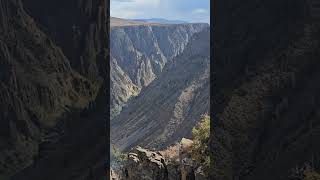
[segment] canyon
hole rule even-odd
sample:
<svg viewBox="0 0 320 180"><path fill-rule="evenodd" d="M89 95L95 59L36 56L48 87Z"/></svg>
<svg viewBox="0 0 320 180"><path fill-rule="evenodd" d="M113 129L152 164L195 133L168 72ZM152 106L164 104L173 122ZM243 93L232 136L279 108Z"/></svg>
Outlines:
<svg viewBox="0 0 320 180"><path fill-rule="evenodd" d="M1 68L0 77L1 81L0 92L1 127L0 136L0 179L62 179L97 179L105 177L108 173L107 164L109 160L107 140L109 136L108 128L109 110L113 108L112 123L122 124L120 114L133 105L135 97L137 102L141 102L140 97L145 98L144 92L152 96L158 94L157 90L146 91L152 89L164 88L162 92L171 93L174 100L169 102L173 118L164 135L168 136L164 140L160 139L158 144L174 142L186 132L191 133L192 125L200 118L200 114L208 112L208 103L204 104L203 108L196 110L192 105L200 104L195 97L208 97L209 59L209 50L208 45L197 42L197 38L209 38L209 24L166 24L135 22L120 19L114 24L113 18L108 18L109 8L106 0L75 0L65 1L61 0L46 2L39 0L32 0L28 1L16 0L9 1L0 0L0 50ZM173 135L172 132L179 128L174 122L184 123L185 118L192 123L185 130ZM187 80L179 85L176 93L166 87L164 81L181 82L177 80ZM197 44L204 48L190 51ZM191 71L190 75L191 79L187 81L188 75L183 69ZM126 146L128 148L137 143L137 139ZM163 79L162 84L159 79Z"/></svg>
<svg viewBox="0 0 320 180"><path fill-rule="evenodd" d="M213 152L211 178L218 180L273 180L291 179L292 170L309 162L317 172L320 168L320 147L318 141L320 137L319 108L320 99L319 68L320 28L318 14L317 1L292 0L244 1L219 1L215 13L216 23L214 29L213 46L210 46L210 26L206 24L166 24L110 18L107 0L57 0L53 1L31 0L0 0L0 112L0 179L12 179L16 180L33 179L61 180L102 179L108 175L107 164L109 160L108 139L123 152L133 152L130 160L144 159L142 152L149 155L180 141L182 137L190 137L192 130L202 115L209 112L209 108L213 106L211 129L210 147ZM133 162L131 174L139 166ZM210 51L214 51L213 56L214 61L210 61ZM161 157L155 156L162 168ZM150 150L133 148L139 145ZM148 167L148 163L143 162L142 167ZM165 173L161 167L159 174ZM210 89L212 97L209 102Z"/></svg>
<svg viewBox="0 0 320 180"><path fill-rule="evenodd" d="M139 145L146 147L160 148L165 147L179 140L183 137L190 137L191 131L202 115L209 112L209 100L210 92L209 93L210 60L210 32L208 26L200 32L193 35L183 51L172 59L160 70L157 78L151 81L149 85L142 89L139 95L128 101L127 105L118 116L111 120L111 144L114 144L122 150L128 149L134 146Z"/></svg>
<svg viewBox="0 0 320 180"><path fill-rule="evenodd" d="M110 84L111 92L111 116L112 118L120 112L122 108L130 98L138 95L142 89L146 87L162 73L163 69L167 63L171 63L172 59L182 52L193 35L194 34L204 29L209 27L209 25L204 23L169 24L151 23L127 20L111 17L110 22L110 36L111 80Z"/></svg>

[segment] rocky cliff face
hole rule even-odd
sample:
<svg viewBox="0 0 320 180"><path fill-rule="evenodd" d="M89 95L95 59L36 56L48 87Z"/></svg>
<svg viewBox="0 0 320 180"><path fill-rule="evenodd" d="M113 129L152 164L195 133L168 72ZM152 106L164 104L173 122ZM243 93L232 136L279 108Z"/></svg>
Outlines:
<svg viewBox="0 0 320 180"><path fill-rule="evenodd" d="M207 179L201 172L200 168L194 163L189 155L193 141L188 139L183 138L180 142L162 151L153 151L139 147L132 148L127 155L127 159L124 165L120 171L112 171L112 180L145 180L149 179L156 180L203 180Z"/></svg>
<svg viewBox="0 0 320 180"><path fill-rule="evenodd" d="M0 86L0 124L0 178L8 177L35 163L34 159L41 159L39 155L43 151L39 145L44 141L59 141L60 137L64 137L63 132L74 133L63 126L67 119L70 125L80 128L86 120L75 119L75 114L85 109L90 112L98 95L101 99L101 87L107 82L106 71L107 67L106 62L107 34L108 36L106 1L83 1L53 1L47 2L36 0L25 1L15 0L10 1L0 0L0 77L1 81ZM105 121L95 121L97 127L105 125ZM28 174L23 174L24 178L28 179ZM62 149L57 144L56 149ZM74 119L69 116L73 113ZM77 147L82 147L80 142ZM39 172L47 167L44 166ZM42 173L38 173L40 178Z"/></svg>
<svg viewBox="0 0 320 180"><path fill-rule="evenodd" d="M319 169L319 146L316 141L319 137L319 88L318 84L319 80L319 22L309 18L308 13L309 4L305 1L300 0L288 1L249 1L242 2L221 3L216 14L217 22L215 32L213 65L214 81L213 104L214 110L212 115L214 120L212 146L213 152L213 178L219 180L242 179L246 180L265 179L289 179L290 169L301 166L304 162L313 162L314 168Z"/></svg>
<svg viewBox="0 0 320 180"><path fill-rule="evenodd" d="M179 140L182 137L187 137L191 135L191 130L203 114L209 111L209 71L210 55L209 28L207 27L202 31L193 35L181 54L174 58L164 68L158 78L150 83L147 87L143 89L139 96L129 101L127 107L116 117L111 121L111 143L119 147L120 149L125 150L136 145L141 145L147 147L152 147L161 148Z"/></svg>
<svg viewBox="0 0 320 180"><path fill-rule="evenodd" d="M130 21L116 18L111 18L111 31L110 40L111 62L111 106L113 115L117 115L123 105L129 98L139 94L140 90L148 85L161 74L165 65L184 50L192 35L208 27L208 24L179 24L175 25L157 24Z"/></svg>

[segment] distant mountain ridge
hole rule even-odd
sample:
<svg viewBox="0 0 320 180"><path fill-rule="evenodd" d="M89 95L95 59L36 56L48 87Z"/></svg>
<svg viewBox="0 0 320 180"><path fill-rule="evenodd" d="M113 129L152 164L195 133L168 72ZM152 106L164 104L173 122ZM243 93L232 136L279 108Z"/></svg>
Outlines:
<svg viewBox="0 0 320 180"><path fill-rule="evenodd" d="M151 18L149 19L133 19L131 20L145 22L153 23L168 24L185 24L190 22L179 20L170 20L162 18Z"/></svg>
<svg viewBox="0 0 320 180"><path fill-rule="evenodd" d="M198 22L194 23L180 20L170 20L158 18L144 19L127 19L115 17L110 17L110 27L136 26L146 26L150 25L155 26L161 26L178 25L197 24L207 24L209 23Z"/></svg>

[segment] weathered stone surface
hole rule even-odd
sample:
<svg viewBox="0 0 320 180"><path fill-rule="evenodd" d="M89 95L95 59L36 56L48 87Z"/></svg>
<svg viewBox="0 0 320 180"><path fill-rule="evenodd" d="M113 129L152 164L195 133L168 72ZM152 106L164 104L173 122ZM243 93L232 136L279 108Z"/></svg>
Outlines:
<svg viewBox="0 0 320 180"><path fill-rule="evenodd" d="M186 156L181 153L186 151L185 147L192 145L192 140L184 139L173 148L161 151L153 151L139 147L133 148L128 154L128 161L123 168L122 172L120 173L124 175L120 178L115 179L125 179L134 180L143 179L158 180L162 179L173 180L187 180L200 179L200 175L195 173L197 168L192 164L192 160L188 156L188 163L186 160ZM175 159L171 159L163 155L168 153L179 154L177 162Z"/></svg>
<svg viewBox="0 0 320 180"><path fill-rule="evenodd" d="M190 140L183 138L179 143L170 149L166 149L162 151L153 151L139 147L133 148L128 154L128 163L127 161L123 168L123 171L119 172L122 175L114 179L118 179L139 180L137 179L146 180L197 180L208 179L202 174L201 167L197 167L192 163L191 157L187 157L184 153L190 153L189 148L193 142ZM171 159L168 153L179 154L178 161Z"/></svg>
<svg viewBox="0 0 320 180"><path fill-rule="evenodd" d="M123 105L127 102L129 98L139 94L141 89L147 86L161 74L165 65L184 50L187 44L191 39L192 35L208 27L208 24L181 24L173 25L144 23L140 22L135 23L131 23L127 20L123 20L116 18L111 18L110 53L111 51L111 107L113 116L117 114L121 111ZM113 25L113 21L124 21L121 26Z"/></svg>
<svg viewBox="0 0 320 180"><path fill-rule="evenodd" d="M190 137L193 128L201 116L209 111L209 71L210 55L209 50L210 46L209 37L209 27L193 36L183 52L165 66L162 73L136 97L129 101L127 107L116 117L111 121L111 142L121 149L129 149L137 145L158 148L165 147L173 143L178 141L183 137Z"/></svg>
<svg viewBox="0 0 320 180"><path fill-rule="evenodd" d="M128 155L128 162L125 169L125 173L127 174L126 178L129 180L135 180L139 179L144 180L164 180L168 179L168 171L165 162L165 160L161 154L144 149L140 147L137 147L130 151Z"/></svg>

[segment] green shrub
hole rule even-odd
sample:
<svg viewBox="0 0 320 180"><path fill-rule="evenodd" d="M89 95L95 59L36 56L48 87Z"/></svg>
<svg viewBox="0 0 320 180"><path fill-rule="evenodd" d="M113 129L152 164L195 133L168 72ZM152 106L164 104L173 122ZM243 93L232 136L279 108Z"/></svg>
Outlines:
<svg viewBox="0 0 320 180"><path fill-rule="evenodd" d="M204 173L208 175L210 163L210 152L209 148L210 128L210 116L206 115L202 116L201 120L197 126L193 128L192 132L193 136L193 143L191 151L191 156L193 160L198 166L202 166L204 171Z"/></svg>
<svg viewBox="0 0 320 180"><path fill-rule="evenodd" d="M116 168L117 167L123 166L126 162L127 160L127 156L126 154L121 152L118 148L113 145L112 144L111 155L111 166Z"/></svg>

